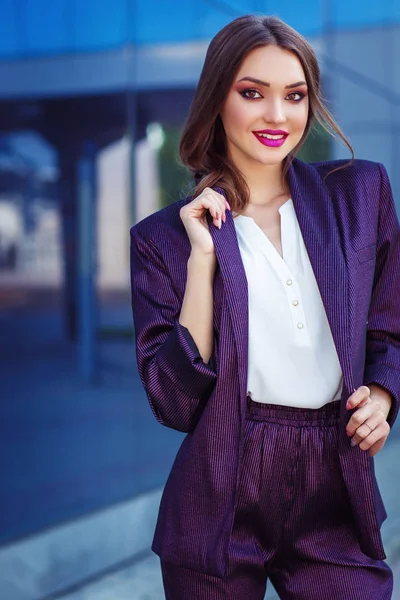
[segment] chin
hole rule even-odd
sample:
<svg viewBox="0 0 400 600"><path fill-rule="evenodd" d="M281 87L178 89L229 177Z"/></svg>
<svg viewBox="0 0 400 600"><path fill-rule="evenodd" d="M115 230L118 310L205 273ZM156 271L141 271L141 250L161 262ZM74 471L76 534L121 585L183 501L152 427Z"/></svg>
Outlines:
<svg viewBox="0 0 400 600"><path fill-rule="evenodd" d="M264 156L266 155L255 157L252 159L263 165L268 166L272 166L276 165L280 163L285 159L288 154L288 152L275 152L270 154L272 155L268 156Z"/></svg>

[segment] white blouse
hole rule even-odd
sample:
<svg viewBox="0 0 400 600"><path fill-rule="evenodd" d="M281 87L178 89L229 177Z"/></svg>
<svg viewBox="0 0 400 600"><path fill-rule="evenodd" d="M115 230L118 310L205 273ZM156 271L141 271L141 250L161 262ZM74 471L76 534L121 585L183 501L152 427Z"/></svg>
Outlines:
<svg viewBox="0 0 400 600"><path fill-rule="evenodd" d="M318 408L341 397L343 382L342 372L324 307L295 213L292 198L280 207L281 222L282 258L267 236L251 217L241 215L235 216L234 220L240 251L248 282L249 306L248 393L254 401L308 408Z"/></svg>

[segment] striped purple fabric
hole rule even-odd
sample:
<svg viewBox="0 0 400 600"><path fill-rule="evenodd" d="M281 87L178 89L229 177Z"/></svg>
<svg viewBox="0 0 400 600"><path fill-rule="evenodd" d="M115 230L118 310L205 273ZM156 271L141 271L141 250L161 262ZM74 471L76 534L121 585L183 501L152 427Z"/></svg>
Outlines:
<svg viewBox="0 0 400 600"><path fill-rule="evenodd" d="M228 575L223 579L161 561L161 566L166 600L264 600L267 579L270 579L282 600L318 600L322 598L338 600L390 600L393 587L393 573L385 561L370 559L360 550L343 479L337 449L338 423L340 415L340 402L332 402L317 410L258 403L248 398L247 416L243 433L244 439L243 468L238 490L238 500L228 554Z"/></svg>
<svg viewBox="0 0 400 600"><path fill-rule="evenodd" d="M211 215L207 215L218 263L214 281L214 346L210 363L204 363L190 334L178 321L185 289L190 243L178 212L191 198L186 198L146 218L131 229L131 281L138 370L155 417L163 425L187 433L178 452L163 492L152 550L167 562L221 578L226 574L228 549L237 501L237 486L243 463L243 430L245 421L248 348L248 301L247 282L231 213L227 211L227 218L220 231L213 226ZM382 165L358 159L353 165L324 179L325 174L345 161L337 161L308 165L295 158L288 173L288 181L295 210L325 308L344 376L338 444L340 463L362 549L370 558L385 559L380 530L386 513L375 478L373 460L358 447L352 448L344 429L351 415L344 406L354 387L375 382L392 393L393 401L388 420L392 426L400 407L400 310L396 294L400 289L400 229L386 171Z"/></svg>

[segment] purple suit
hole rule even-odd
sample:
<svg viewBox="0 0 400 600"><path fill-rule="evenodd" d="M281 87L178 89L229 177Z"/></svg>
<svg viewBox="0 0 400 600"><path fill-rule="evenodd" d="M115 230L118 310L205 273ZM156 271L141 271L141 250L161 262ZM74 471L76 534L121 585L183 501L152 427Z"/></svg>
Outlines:
<svg viewBox="0 0 400 600"><path fill-rule="evenodd" d="M227 551L234 518L243 452L243 427L245 418L248 353L248 300L247 283L231 211L226 211L226 221L219 230L213 224L209 212L207 218L217 257L217 267L214 280L214 345L210 363L204 363L190 334L178 321L185 289L187 261L192 248L178 212L189 198L173 204L141 221L131 229L131 258L132 298L139 374L155 417L163 425L187 433L178 452L162 496L152 550L167 562L221 578L226 574ZM344 377L338 450L342 470L363 552L374 559L385 558L380 531L386 513L376 481L372 459L358 447L352 448L344 428L351 415L345 408L347 397L360 385L375 382L392 393L393 401L388 420L392 426L399 410L400 394L400 308L398 298L400 287L400 231L387 173L381 164L360 160L324 179L325 174L345 161L307 164L295 158L287 175L295 210L329 321Z"/></svg>

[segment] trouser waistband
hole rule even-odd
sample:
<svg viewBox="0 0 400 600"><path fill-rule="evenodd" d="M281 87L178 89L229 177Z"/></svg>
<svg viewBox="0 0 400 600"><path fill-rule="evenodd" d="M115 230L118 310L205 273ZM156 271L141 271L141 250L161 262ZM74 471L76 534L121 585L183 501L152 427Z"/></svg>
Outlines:
<svg viewBox="0 0 400 600"><path fill-rule="evenodd" d="M333 425L338 423L340 418L340 400L332 401L317 409L280 405L268 403L262 403L252 400L250 396L247 396L247 418L266 421L294 426L310 426Z"/></svg>

